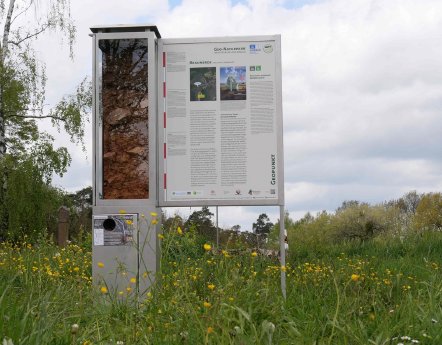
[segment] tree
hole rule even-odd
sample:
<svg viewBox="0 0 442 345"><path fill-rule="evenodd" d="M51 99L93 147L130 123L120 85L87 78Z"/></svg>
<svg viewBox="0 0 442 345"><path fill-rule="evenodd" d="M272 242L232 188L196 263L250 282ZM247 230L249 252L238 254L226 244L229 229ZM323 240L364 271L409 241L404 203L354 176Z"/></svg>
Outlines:
<svg viewBox="0 0 442 345"><path fill-rule="evenodd" d="M270 232L271 228L273 227L273 223L272 223L267 215L268 214L263 213L259 215L259 216L256 223L253 223L253 224L252 228L254 233L257 234L267 236Z"/></svg>
<svg viewBox="0 0 442 345"><path fill-rule="evenodd" d="M198 233L204 236L207 240L212 241L216 241L216 228L212 222L211 217L215 214L213 214L206 205L199 211L194 211L189 217L185 223L184 226L186 230L190 230L191 227L195 227Z"/></svg>
<svg viewBox="0 0 442 345"><path fill-rule="evenodd" d="M31 44L45 32L59 32L66 38L72 55L72 51L75 34L75 27L70 16L70 0L49 0L42 2L35 0L0 0L0 28L1 32L0 49L0 180L0 237L5 234L8 224L8 207L7 203L8 187L8 176L24 162L32 162L41 172L40 177L44 183L49 184L53 173L63 175L71 161L70 155L65 148L54 148L52 143L54 138L47 133L39 129L37 121L44 119L51 119L53 125L59 129L63 128L73 142L83 144L84 127L91 104L91 91L90 82L85 80L81 83L75 94L63 98L57 106L49 112L44 109L46 78L44 63L39 61Z"/></svg>
<svg viewBox="0 0 442 345"><path fill-rule="evenodd" d="M416 209L416 213L413 220L415 230L420 232L425 231L440 231L442 228L442 193L428 193L423 195Z"/></svg>

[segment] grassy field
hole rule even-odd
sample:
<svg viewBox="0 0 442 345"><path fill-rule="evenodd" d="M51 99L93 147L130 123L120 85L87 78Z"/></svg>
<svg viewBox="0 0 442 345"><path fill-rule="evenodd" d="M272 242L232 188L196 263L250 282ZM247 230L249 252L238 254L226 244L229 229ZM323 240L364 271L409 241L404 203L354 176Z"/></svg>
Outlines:
<svg viewBox="0 0 442 345"><path fill-rule="evenodd" d="M18 245L7 243L0 244L0 341L9 344L206 344L442 344L442 233L429 233L400 240L375 241L359 244L331 245L315 252L292 243L287 266L282 268L276 260L262 257L251 251L238 255L225 250L217 254L210 250L206 251L194 234L170 230L162 239L163 252L161 282L148 293L139 305L135 303L133 282L128 281L128 288L120 295L115 296L91 284L91 254L88 248L73 244L62 250L50 244L31 245L25 242ZM287 273L287 301L281 297L279 279L281 269Z"/></svg>

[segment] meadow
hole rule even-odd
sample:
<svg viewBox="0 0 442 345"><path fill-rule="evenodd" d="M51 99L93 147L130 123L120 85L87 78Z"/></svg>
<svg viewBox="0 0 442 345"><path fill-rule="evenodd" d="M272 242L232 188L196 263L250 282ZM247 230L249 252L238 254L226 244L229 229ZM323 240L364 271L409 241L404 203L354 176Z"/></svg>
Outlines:
<svg viewBox="0 0 442 345"><path fill-rule="evenodd" d="M91 253L89 240L62 248L44 241L32 244L24 240L15 244L7 242L0 244L0 340L5 344L49 344L58 345L84 344L359 344L442 344L442 233L436 231L379 241L353 242L326 245L314 252L291 242L287 265L281 268L277 259L264 257L251 250L231 251L227 248L217 251L192 231L185 232L177 228L167 230L162 237L162 266L156 284L138 303L133 281L128 281L127 290L115 294L91 283ZM283 299L280 290L280 273L282 269L287 274L287 300Z"/></svg>

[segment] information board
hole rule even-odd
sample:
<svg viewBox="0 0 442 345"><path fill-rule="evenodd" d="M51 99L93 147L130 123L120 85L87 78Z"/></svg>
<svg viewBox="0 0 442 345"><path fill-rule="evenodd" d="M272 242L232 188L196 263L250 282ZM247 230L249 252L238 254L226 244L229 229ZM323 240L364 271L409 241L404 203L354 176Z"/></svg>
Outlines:
<svg viewBox="0 0 442 345"><path fill-rule="evenodd" d="M159 200L160 206L225 205L283 205L283 164L280 35L273 36L190 39L159 39L159 46L159 111L160 115L159 136L160 145Z"/></svg>

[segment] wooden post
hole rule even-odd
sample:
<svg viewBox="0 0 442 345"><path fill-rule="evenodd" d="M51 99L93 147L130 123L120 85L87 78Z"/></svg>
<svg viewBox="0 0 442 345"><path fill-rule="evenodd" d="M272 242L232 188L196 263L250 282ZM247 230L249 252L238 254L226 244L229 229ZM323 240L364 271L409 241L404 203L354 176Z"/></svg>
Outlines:
<svg viewBox="0 0 442 345"><path fill-rule="evenodd" d="M57 238L57 242L58 246L63 247L65 247L68 241L69 237L69 211L67 207L63 206L59 208L58 213L58 221Z"/></svg>

